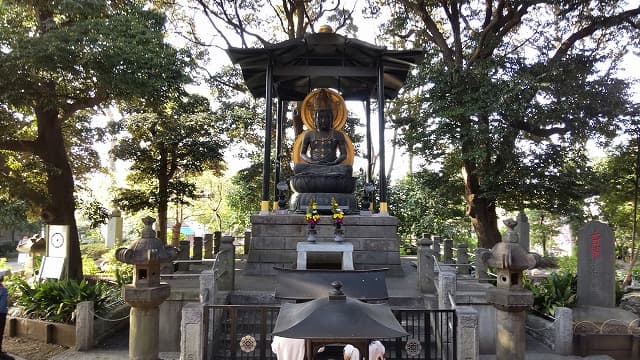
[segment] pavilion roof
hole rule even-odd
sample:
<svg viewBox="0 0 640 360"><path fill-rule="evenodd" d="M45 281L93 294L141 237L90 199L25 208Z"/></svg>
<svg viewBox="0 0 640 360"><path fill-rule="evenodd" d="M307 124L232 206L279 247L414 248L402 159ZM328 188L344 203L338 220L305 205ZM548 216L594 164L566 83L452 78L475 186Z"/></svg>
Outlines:
<svg viewBox="0 0 640 360"><path fill-rule="evenodd" d="M272 97L290 101L300 101L314 89L323 87L336 89L347 100L377 99L378 73L378 62L381 61L384 69L384 94L386 99L394 99L403 85L411 68L424 57L424 50L391 50L362 41L333 33L307 33L303 39L288 40L261 48L228 48L227 53L234 64L238 64L241 68L245 83L254 97L258 98L265 97L267 64L272 63L273 89Z"/></svg>

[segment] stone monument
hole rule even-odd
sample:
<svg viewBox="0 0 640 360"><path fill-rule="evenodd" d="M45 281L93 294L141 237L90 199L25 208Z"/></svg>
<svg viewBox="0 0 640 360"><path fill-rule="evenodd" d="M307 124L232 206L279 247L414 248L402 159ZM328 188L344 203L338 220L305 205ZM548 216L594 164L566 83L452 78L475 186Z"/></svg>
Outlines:
<svg viewBox="0 0 640 360"><path fill-rule="evenodd" d="M597 221L593 221L584 225L580 230L578 234L578 271L577 306L588 306L615 307L615 257L614 234L610 227L606 224Z"/></svg>
<svg viewBox="0 0 640 360"><path fill-rule="evenodd" d="M107 226L107 235L105 241L105 245L107 248L111 248L122 243L123 239L123 219L120 210L114 209L110 214Z"/></svg>

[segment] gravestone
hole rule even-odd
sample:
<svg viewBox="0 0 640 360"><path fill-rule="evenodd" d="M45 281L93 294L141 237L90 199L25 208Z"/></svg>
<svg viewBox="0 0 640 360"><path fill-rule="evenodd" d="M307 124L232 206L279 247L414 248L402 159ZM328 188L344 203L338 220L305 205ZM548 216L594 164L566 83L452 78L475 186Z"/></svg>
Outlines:
<svg viewBox="0 0 640 360"><path fill-rule="evenodd" d="M584 225L578 233L578 278L577 301L578 306L590 306L611 307L615 307L615 257L614 234L611 228L606 224L597 221L593 221Z"/></svg>
<svg viewBox="0 0 640 360"><path fill-rule="evenodd" d="M111 248L122 243L123 239L123 219L120 210L114 209L110 214L107 226L107 235L105 241L105 245L107 248Z"/></svg>
<svg viewBox="0 0 640 360"><path fill-rule="evenodd" d="M203 254L203 238L199 236L195 236L193 242L193 253L192 260L202 260Z"/></svg>
<svg viewBox="0 0 640 360"><path fill-rule="evenodd" d="M530 226L527 215L522 209L518 214L516 220L517 221L516 230L519 236L519 243L526 253L530 251Z"/></svg>
<svg viewBox="0 0 640 360"><path fill-rule="evenodd" d="M213 234L209 233L204 235L204 255L203 255L205 259L212 259L213 257L213 243L214 241Z"/></svg>

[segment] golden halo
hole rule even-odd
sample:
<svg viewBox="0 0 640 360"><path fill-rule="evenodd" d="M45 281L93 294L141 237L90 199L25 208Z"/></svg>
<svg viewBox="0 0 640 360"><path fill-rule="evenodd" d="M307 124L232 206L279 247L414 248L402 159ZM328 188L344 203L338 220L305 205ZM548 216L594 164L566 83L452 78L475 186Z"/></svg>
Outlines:
<svg viewBox="0 0 640 360"><path fill-rule="evenodd" d="M332 105L333 117L333 129L340 130L344 127L347 117L347 111L345 102L341 95L332 89L324 88L329 93L333 106ZM315 99L322 89L316 89L306 96L302 103L301 116L303 122L308 129L315 129L315 124L314 119L315 111L314 107Z"/></svg>

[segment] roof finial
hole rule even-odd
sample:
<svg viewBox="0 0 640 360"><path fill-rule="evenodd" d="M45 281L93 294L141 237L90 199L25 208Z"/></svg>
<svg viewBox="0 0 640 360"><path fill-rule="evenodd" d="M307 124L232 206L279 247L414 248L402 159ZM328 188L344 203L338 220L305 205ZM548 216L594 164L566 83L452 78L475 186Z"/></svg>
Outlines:
<svg viewBox="0 0 640 360"><path fill-rule="evenodd" d="M320 33L333 33L333 31L332 26L324 24L326 25L321 25L318 31Z"/></svg>

